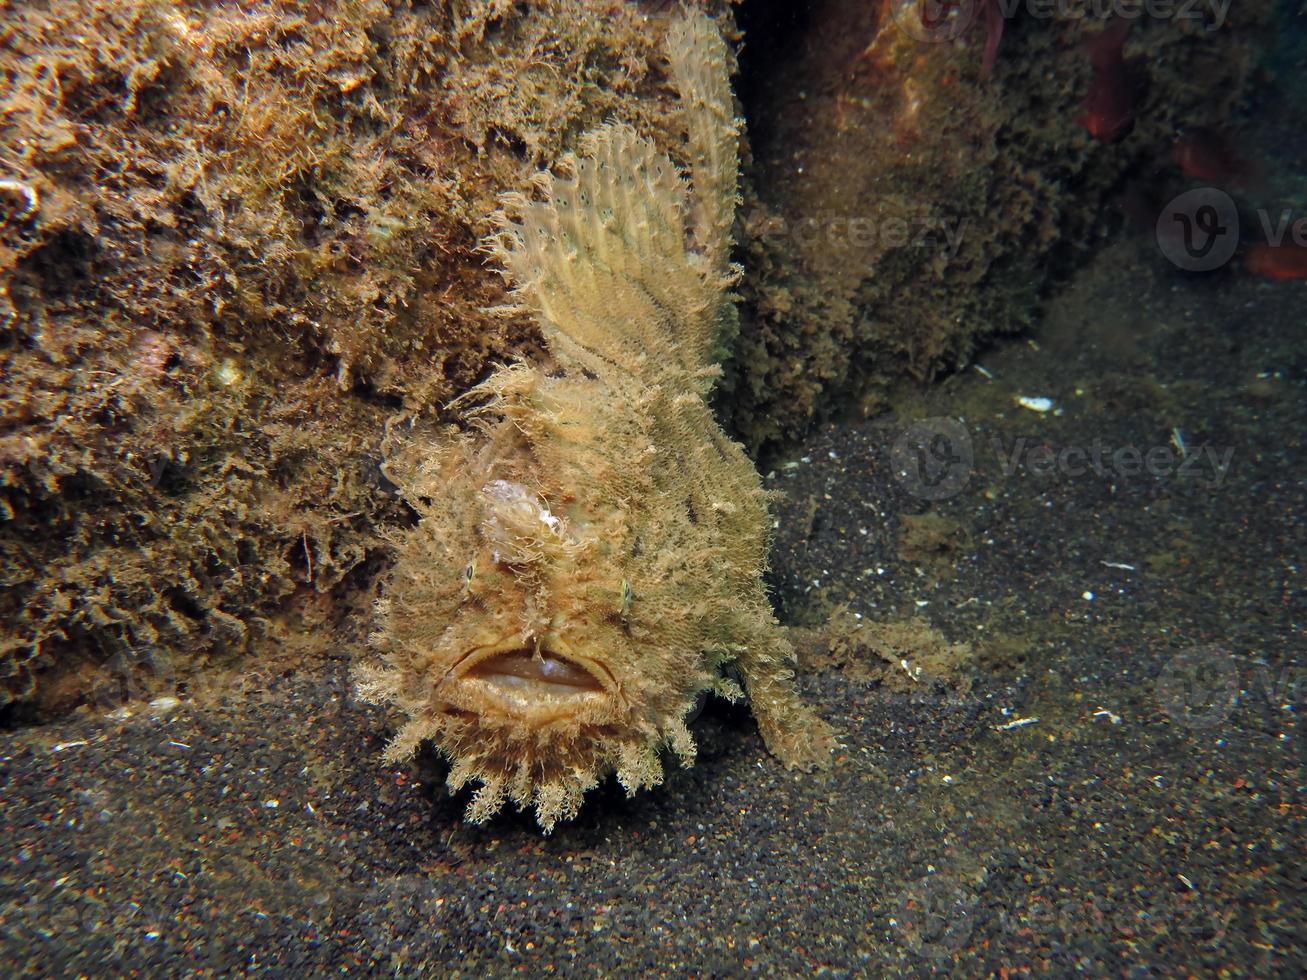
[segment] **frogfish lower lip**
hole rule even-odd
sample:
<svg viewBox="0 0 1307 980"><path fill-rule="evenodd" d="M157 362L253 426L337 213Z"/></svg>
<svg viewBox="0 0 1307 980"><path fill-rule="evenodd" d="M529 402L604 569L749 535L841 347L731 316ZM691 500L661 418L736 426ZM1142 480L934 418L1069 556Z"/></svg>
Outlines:
<svg viewBox="0 0 1307 980"><path fill-rule="evenodd" d="M459 707L478 711L493 710L517 716L527 721L544 722L598 706L608 701L614 683L607 671L559 648L564 645L553 636L541 639L538 645L521 637L471 651L453 669L448 679L458 682L451 694Z"/></svg>

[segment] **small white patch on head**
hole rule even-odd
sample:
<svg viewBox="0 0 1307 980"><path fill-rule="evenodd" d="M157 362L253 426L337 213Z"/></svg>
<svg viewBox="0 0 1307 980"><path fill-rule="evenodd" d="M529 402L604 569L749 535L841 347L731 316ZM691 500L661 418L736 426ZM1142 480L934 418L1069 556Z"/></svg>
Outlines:
<svg viewBox="0 0 1307 980"><path fill-rule="evenodd" d="M217 369L216 374L218 381L225 386L231 387L240 384L243 378L240 368L234 359L228 358L223 360Z"/></svg>

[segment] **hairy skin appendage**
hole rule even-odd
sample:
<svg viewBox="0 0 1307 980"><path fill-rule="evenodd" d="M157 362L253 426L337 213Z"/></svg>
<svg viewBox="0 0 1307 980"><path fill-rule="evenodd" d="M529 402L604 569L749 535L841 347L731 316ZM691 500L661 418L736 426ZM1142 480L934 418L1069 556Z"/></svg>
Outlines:
<svg viewBox="0 0 1307 980"><path fill-rule="evenodd" d="M504 367L468 394L473 430L413 452L421 461L401 489L421 520L398 540L396 563L380 604L379 663L359 671L360 690L368 699L395 705L409 717L386 751L389 761L405 759L426 739L451 761L450 788L478 782L468 819L483 822L509 801L534 808L544 830L576 814L586 791L612 772L629 792L661 782L664 747L688 765L696 750L684 720L704 690L734 699L745 693L722 670L735 663L767 746L786 765L803 769L829 765L834 741L830 728L799 700L793 685L792 657L762 585L769 531L765 492L750 459L721 431L705 401L719 372L714 353L734 325L730 231L736 205L738 127L729 86L729 52L712 22L698 14L674 24L667 41L672 80L681 94L689 180L648 140L625 125L604 125L583 136L579 154L536 176L530 194L507 194L485 250L499 262L517 305L538 321L555 362L548 370L520 363Z"/></svg>

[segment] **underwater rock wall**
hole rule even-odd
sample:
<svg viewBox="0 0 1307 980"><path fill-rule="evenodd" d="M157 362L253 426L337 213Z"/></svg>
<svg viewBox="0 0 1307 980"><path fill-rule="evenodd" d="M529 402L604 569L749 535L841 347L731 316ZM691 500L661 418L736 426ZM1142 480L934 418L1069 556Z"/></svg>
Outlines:
<svg viewBox="0 0 1307 980"><path fill-rule="evenodd" d="M229 4L151 0L0 0L0 705L33 717L69 710L108 683L108 699L191 683L254 652L263 666L300 664L365 631L376 576L389 559L382 529L413 520L382 471L389 429L448 421L441 407L510 356L542 356L534 325L482 312L503 300L503 285L476 250L499 191L516 188L603 120L624 119L680 160L660 42L675 5L652 3L352 0ZM1130 169L1164 151L1174 125L1218 119L1247 86L1256 2L1218 33L1149 22L1128 48L1147 57L1148 88L1134 134L1110 147L1091 141L1075 120L1092 71L1078 45L1088 26L1075 20L1009 22L990 79L979 81L983 29L946 44L920 44L891 24L885 2L808 4L791 46L749 73L745 100L754 154L736 234L744 267L741 340L718 408L753 448L796 437L819 415L905 376L923 377L964 361L978 337L1023 325L1044 282L1102 231L1102 203ZM967 222L956 252L900 246L884 234L886 220ZM854 247L792 231L829 213L872 220L876 242Z"/></svg>
<svg viewBox="0 0 1307 980"><path fill-rule="evenodd" d="M74 706L112 663L111 684L164 684L253 649L265 660L300 660L330 645L332 624L365 607L381 553L379 528L406 518L378 467L385 425L402 417L429 418L499 361L538 349L538 335L527 318L506 321L481 312L503 298L503 285L474 250L498 195L568 149L578 133L614 115L656 134L673 106L656 55L661 18L626 4L461 2L427 5L377 0L181 4L151 0L0 3L0 414L0 706L15 700L47 714Z"/></svg>
<svg viewBox="0 0 1307 980"><path fill-rule="evenodd" d="M795 439L815 418L859 401L868 414L882 406L895 381L926 379L963 365L984 337L1024 329L1037 317L1041 299L1127 221L1119 204L1157 171L1174 170L1170 150L1177 134L1190 126L1225 125L1249 92L1272 9L1271 0L1250 0L1228 6L1071 0L966 0L929 8L946 19L928 28L920 22L920 0L816 1L799 5L761 0L739 10L746 39L739 85L753 151L739 238L747 243L741 339L721 406L754 449ZM1092 47L1115 11L1134 18L1121 51L1123 78L1111 79L1133 120L1114 142L1096 140L1085 127L1086 99L1096 86Z"/></svg>

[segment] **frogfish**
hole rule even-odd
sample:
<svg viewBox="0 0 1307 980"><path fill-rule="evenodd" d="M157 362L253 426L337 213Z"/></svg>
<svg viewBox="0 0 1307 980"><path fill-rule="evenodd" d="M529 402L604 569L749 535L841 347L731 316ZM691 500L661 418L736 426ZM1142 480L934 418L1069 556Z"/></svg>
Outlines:
<svg viewBox="0 0 1307 980"><path fill-rule="evenodd" d="M697 750L686 719L706 692L748 701L768 750L789 768L828 767L835 744L832 729L797 695L792 648L777 623L762 581L769 548L768 498L747 453L718 426L707 400L720 373L715 356L734 325L731 229L737 200L739 123L733 113L729 51L711 19L695 13L673 23L666 42L688 175L628 124L609 122L581 136L579 150L533 178L527 191L505 194L483 249L498 266L514 302L502 311L536 319L552 362L506 364L461 399L469 425L412 448L414 461L396 481L420 520L395 538L395 561L378 606L377 657L357 671L360 695L407 716L384 754L397 763L428 741L449 761L449 789L475 785L466 818L482 823L509 803L533 810L544 832L577 814L585 793L613 773L629 794L662 782L664 755L690 766Z"/></svg>

